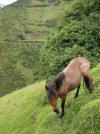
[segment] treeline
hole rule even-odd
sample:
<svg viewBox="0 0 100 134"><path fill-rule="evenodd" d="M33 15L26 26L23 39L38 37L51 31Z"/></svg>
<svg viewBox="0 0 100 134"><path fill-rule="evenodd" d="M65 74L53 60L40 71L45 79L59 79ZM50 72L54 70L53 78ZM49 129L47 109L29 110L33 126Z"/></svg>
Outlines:
<svg viewBox="0 0 100 134"><path fill-rule="evenodd" d="M83 56L90 60L91 62L92 67L96 65L99 61L100 62L100 38L99 32L100 34L100 1L96 0L79 0L73 7L69 12L65 12L65 13L58 23L56 27L51 34L43 47L40 54L40 66L41 64L40 71L40 76L41 74L43 78L48 79L52 76L55 75L67 66L67 65L71 59L77 56Z"/></svg>

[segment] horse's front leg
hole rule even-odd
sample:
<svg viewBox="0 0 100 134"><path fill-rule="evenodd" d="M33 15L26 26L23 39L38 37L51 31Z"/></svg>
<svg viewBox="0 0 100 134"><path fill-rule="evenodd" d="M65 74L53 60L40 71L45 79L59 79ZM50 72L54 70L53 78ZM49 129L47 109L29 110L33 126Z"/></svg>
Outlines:
<svg viewBox="0 0 100 134"><path fill-rule="evenodd" d="M62 118L65 114L64 108L65 106L66 97L64 97L63 99L62 97L61 109L62 110L61 113L60 117Z"/></svg>

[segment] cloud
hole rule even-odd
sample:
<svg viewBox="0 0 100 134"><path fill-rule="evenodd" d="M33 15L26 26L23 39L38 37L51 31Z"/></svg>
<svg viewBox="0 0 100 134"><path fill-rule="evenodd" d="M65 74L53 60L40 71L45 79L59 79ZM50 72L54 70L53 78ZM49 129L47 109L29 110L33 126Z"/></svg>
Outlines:
<svg viewBox="0 0 100 134"><path fill-rule="evenodd" d="M7 5L12 3L18 0L0 0L0 4L2 4Z"/></svg>

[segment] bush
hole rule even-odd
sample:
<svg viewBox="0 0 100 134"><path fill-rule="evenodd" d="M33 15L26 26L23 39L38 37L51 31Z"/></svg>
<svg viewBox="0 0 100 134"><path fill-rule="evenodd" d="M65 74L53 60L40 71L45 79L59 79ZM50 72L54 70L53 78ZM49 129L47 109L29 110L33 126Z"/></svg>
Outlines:
<svg viewBox="0 0 100 134"><path fill-rule="evenodd" d="M86 1L88 0L82 1L82 0L76 3L71 11L66 13L65 14L58 23L56 27L53 31L45 44L42 49L40 55L40 61L42 70L41 70L44 77L47 79L52 75L55 75L60 71L66 67L66 66L72 58L79 56L83 56L87 58L87 59L91 61L92 67L96 65L100 60L99 56L100 52L99 45L99 35L100 27L98 21L100 17L99 10L99 4L98 0L94 0L92 1L90 0ZM88 14L87 12L88 10Z"/></svg>

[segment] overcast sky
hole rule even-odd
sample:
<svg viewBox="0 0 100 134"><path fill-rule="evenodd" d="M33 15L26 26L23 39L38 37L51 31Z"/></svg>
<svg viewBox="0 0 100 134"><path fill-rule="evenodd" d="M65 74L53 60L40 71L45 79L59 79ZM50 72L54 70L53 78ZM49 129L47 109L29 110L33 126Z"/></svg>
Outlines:
<svg viewBox="0 0 100 134"><path fill-rule="evenodd" d="M12 3L18 0L0 0L0 4L2 4L7 5Z"/></svg>

